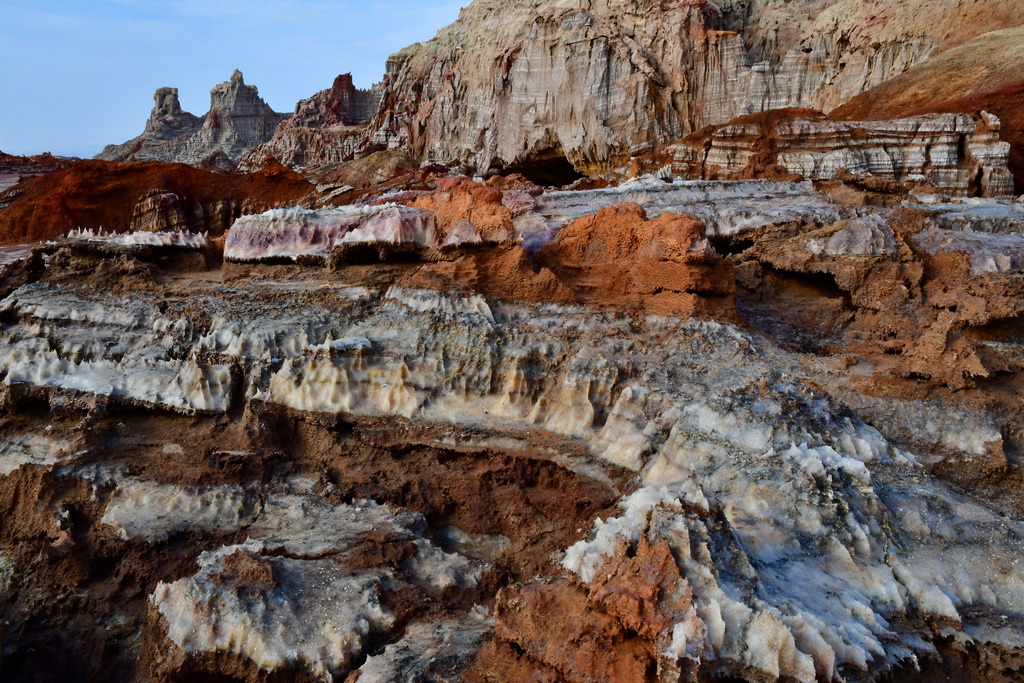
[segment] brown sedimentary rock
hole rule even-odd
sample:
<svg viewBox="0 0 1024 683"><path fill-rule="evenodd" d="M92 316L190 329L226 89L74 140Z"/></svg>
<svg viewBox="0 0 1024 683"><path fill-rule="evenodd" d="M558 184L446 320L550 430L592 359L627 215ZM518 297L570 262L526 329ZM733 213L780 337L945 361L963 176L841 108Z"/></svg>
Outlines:
<svg viewBox="0 0 1024 683"><path fill-rule="evenodd" d="M778 310L777 319L809 333L805 343L824 349L852 348L869 355L883 353L891 373L961 390L1015 366L1010 359L979 340L975 331L1003 320L1013 320L1024 311L1020 299L1019 265L1008 255L1001 270L999 259L1019 246L1017 237L985 236L995 244L987 250L973 233L928 228L921 231L922 217L902 212L892 221L869 217L846 220L810 232L800 226L787 226L764 235L738 257L736 272L741 291L758 293L753 300L743 294L743 308L757 320L767 303Z"/></svg>
<svg viewBox="0 0 1024 683"><path fill-rule="evenodd" d="M541 249L539 262L552 269L561 281L573 290L580 301L613 305L658 313L722 315L729 318L735 291L730 264L718 255L707 240L704 225L690 216L668 213L648 221L644 209L634 204L617 204L595 214L581 218L564 228L553 241Z"/></svg>
<svg viewBox="0 0 1024 683"><path fill-rule="evenodd" d="M507 243L483 248L470 247L447 251L442 249L441 257L435 262L426 263L402 281L404 286L428 288L441 290L466 289L500 299L519 301L568 303L576 301L573 291L559 280L549 268L536 266L522 245Z"/></svg>
<svg viewBox="0 0 1024 683"><path fill-rule="evenodd" d="M495 637L500 640L515 644L531 659L554 671L566 680L575 682L608 680L637 682L648 680L654 666L650 644L633 634L615 618L592 605L584 592L563 581L536 583L517 588L503 589L497 596ZM496 658L488 660L488 652L483 651L472 673L484 680L509 680L502 672L502 661Z"/></svg>
<svg viewBox="0 0 1024 683"><path fill-rule="evenodd" d="M591 601L605 608L627 628L656 643L678 620L680 615L685 614L692 608L692 591L681 576L669 544L663 539L651 541L643 536L635 548L624 540L604 567L587 586Z"/></svg>
<svg viewBox="0 0 1024 683"><path fill-rule="evenodd" d="M676 662L658 662L660 653L670 644L672 628L684 618L700 622L693 612L693 592L681 574L668 543L664 539L650 540L643 536L636 544L623 540L593 581L574 586L558 581L504 590L497 595L495 640L482 650L469 674L469 680L515 680L510 673L524 668L512 648L518 648L542 672L550 670L570 681L591 681L608 680L639 681L650 680L659 663L666 665L664 675ZM572 642L572 647L558 647Z"/></svg>
<svg viewBox="0 0 1024 683"><path fill-rule="evenodd" d="M346 186L350 188L362 189L390 181L401 176L407 176L419 171L420 165L405 153L400 151L380 151L362 158L338 164L330 164L320 168L316 174L306 172L307 177L315 176L319 185L329 187Z"/></svg>
<svg viewBox="0 0 1024 683"><path fill-rule="evenodd" d="M434 214L440 243L452 240L478 242L501 242L513 239L515 234L511 212L503 203L504 194L501 190L461 177L436 179L434 193L416 198L407 203L411 207L424 209Z"/></svg>

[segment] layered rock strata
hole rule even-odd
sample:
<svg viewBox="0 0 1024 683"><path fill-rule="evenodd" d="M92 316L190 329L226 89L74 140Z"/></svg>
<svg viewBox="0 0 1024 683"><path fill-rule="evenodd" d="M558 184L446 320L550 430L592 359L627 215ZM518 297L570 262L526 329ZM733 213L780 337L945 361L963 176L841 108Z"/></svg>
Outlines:
<svg viewBox="0 0 1024 683"><path fill-rule="evenodd" d="M963 114L928 115L885 121L835 121L820 113L803 110L781 110L741 118L721 126L703 129L669 148L673 156L673 173L684 178L722 179L763 177L772 174L816 181L833 179L841 172L891 179L904 183L927 183L943 193L1005 198L1013 194L1013 178L1007 166L1011 144L1000 141L1000 120L986 111L974 116Z"/></svg>
<svg viewBox="0 0 1024 683"><path fill-rule="evenodd" d="M336 247L361 242L399 244L421 247L440 246L432 215L424 211L386 204L372 207L343 207L314 211L295 208L272 210L256 216L244 216L233 224L227 236L224 255L226 259L239 262L268 260L284 258L296 260L305 257L327 257Z"/></svg>
<svg viewBox="0 0 1024 683"><path fill-rule="evenodd" d="M273 263L207 264L204 237L185 234L74 234L0 271L6 294L0 307L0 501L12 522L0 526L0 614L4 673L104 679L424 677L473 680L894 680L940 672L982 680L1023 671L1024 576L1016 561L1023 532L1020 385L1024 210L1017 202L907 193L894 184L831 185L827 196L806 183L770 181L664 181L650 177L605 190L544 192L521 179L435 181L433 186L334 211L287 210L246 217L229 232L245 250L284 247ZM344 253L345 237L356 232L417 247L417 257L352 262ZM368 231L367 222L397 217L420 225ZM475 236L459 244L435 245L452 234Z"/></svg>
<svg viewBox="0 0 1024 683"><path fill-rule="evenodd" d="M144 131L140 136L119 145L109 145L95 158L110 161L158 161L184 163L196 166L232 168L253 148L270 139L279 123L289 115L274 112L259 96L257 87L245 84L241 72L235 70L229 80L212 88L210 110L200 118L181 109L176 88L159 88L154 95L155 104Z"/></svg>
<svg viewBox="0 0 1024 683"><path fill-rule="evenodd" d="M705 125L720 124L746 114L791 106L830 110L866 90L879 85L935 54L987 31L1022 25L1024 12L1008 0L988 0L967 6L950 0L885 4L868 0L848 0L831 3L758 1L660 3L630 0L573 3L475 1L431 41L406 48L389 58L380 111L371 125L370 142L406 149L422 160L464 165L478 174L502 169L544 174L563 182L575 173L593 175L621 165L633 155L650 152Z"/></svg>
<svg viewBox="0 0 1024 683"><path fill-rule="evenodd" d="M1021 104L1024 99L1024 81L1016 66L1024 56L1024 28L1018 27L987 33L935 56L891 80L853 99L830 114L833 118L845 120L886 119L936 112L973 112L985 110L997 115L1002 122L1001 138L1011 143L1010 167L1015 177L1017 193L1024 193L1024 116Z"/></svg>

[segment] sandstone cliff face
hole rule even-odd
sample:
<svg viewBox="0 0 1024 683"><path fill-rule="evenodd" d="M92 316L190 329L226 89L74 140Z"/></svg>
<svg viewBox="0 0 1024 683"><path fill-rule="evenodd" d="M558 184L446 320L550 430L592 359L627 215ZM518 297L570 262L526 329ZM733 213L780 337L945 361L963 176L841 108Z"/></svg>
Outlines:
<svg viewBox="0 0 1024 683"><path fill-rule="evenodd" d="M673 174L686 178L719 179L757 178L776 173L815 181L832 179L842 172L886 178L905 183L928 183L946 194L1007 197L1013 194L1013 179L1007 166L1011 144L1000 141L1000 119L985 112L972 116L965 114L926 115L894 120L836 122L818 112L797 109L776 111L742 117L722 126L706 128L669 147L673 155Z"/></svg>
<svg viewBox="0 0 1024 683"><path fill-rule="evenodd" d="M110 145L95 158L110 161L155 161L178 162L198 166L234 167L248 151L269 139L277 126L287 115L274 112L259 96L257 87L245 84L241 73L236 69L229 80L214 87L211 91L211 108L204 117L197 117L181 109L176 88L159 88L154 95L155 105L142 135L120 145Z"/></svg>
<svg viewBox="0 0 1024 683"><path fill-rule="evenodd" d="M479 173L504 168L527 171L566 158L579 173L593 174L623 163L631 154L647 151L701 127L772 108L801 106L827 110L927 59L937 52L989 30L1024 24L1024 9L1010 0L986 0L966 6L951 0L896 3L862 0L782 2L778 0L736 0L716 4L700 0L667 3L648 0L581 0L556 2L477 0L433 40L407 48L389 58L381 109L371 126L372 143L407 147L421 159L464 164Z"/></svg>
<svg viewBox="0 0 1024 683"><path fill-rule="evenodd" d="M294 115L279 126L272 138L249 153L239 166L243 170L258 168L268 157L275 157L279 162L292 167L317 167L349 160L361 146L365 126L375 115L379 101L379 93L374 90L362 90L355 88L350 73L337 76L332 86L297 104Z"/></svg>

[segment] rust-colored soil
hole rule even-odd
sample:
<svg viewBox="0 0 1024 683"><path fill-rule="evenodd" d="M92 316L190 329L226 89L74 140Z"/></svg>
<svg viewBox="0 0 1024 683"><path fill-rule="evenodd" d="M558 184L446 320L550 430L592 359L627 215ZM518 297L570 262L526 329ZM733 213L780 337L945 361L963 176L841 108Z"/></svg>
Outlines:
<svg viewBox="0 0 1024 683"><path fill-rule="evenodd" d="M731 265L722 259L707 242L704 224L691 216L669 213L648 221L644 209L634 204L621 203L579 219L563 229L553 241L542 248L539 261L573 291L580 302L611 305L655 313L688 315L704 314L730 318L733 313L734 284Z"/></svg>
<svg viewBox="0 0 1024 683"><path fill-rule="evenodd" d="M229 228L234 219L245 213L254 213L281 206L298 204L302 198L315 192L315 188L295 172L273 163L254 174L234 174L198 169L187 165L155 162L123 163L100 161L81 161L64 170L36 178L9 191L18 193L6 208L0 211L0 244L13 244L51 239L77 228L103 229L116 232L128 230L139 201L152 191L161 191L178 196L189 229L219 234Z"/></svg>

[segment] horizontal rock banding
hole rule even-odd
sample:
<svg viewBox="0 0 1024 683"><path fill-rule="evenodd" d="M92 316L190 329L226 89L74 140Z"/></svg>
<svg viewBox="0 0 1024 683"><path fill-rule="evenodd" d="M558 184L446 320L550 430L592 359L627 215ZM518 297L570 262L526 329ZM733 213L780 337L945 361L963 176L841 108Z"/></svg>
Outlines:
<svg viewBox="0 0 1024 683"><path fill-rule="evenodd" d="M710 179L754 178L772 174L787 174L813 181L833 179L842 172L893 179L904 183L926 182L945 194L1011 197L1014 183L1007 166L1011 146L999 139L999 119L984 112L974 117L964 114L940 114L885 121L834 121L820 113L806 110L785 110L746 117L712 129L705 129L672 146L674 158L673 172L681 177Z"/></svg>

